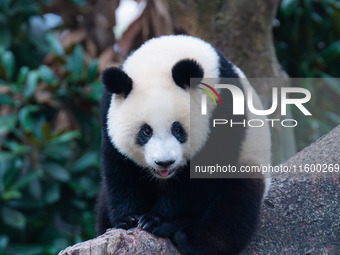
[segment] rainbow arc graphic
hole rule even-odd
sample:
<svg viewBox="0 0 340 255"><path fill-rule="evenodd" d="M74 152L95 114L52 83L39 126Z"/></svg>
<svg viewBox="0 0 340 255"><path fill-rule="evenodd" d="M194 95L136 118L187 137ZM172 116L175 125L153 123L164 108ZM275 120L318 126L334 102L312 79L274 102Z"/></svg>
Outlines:
<svg viewBox="0 0 340 255"><path fill-rule="evenodd" d="M208 89L210 89L216 96L218 99L222 107L222 102L220 97L216 90L211 86L205 83L200 83L200 85L205 86L206 88L204 88L198 87L200 89L207 93L213 100L216 106L217 104L217 103L214 96L213 95L209 90ZM207 89L205 89L207 88L209 88Z"/></svg>

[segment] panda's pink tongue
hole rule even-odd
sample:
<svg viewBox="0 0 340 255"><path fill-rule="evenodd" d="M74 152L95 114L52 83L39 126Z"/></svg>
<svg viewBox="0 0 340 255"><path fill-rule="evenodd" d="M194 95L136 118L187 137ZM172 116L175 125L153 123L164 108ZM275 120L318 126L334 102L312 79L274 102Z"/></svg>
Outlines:
<svg viewBox="0 0 340 255"><path fill-rule="evenodd" d="M161 170L160 169L159 174L164 177L168 175L170 172L169 170Z"/></svg>

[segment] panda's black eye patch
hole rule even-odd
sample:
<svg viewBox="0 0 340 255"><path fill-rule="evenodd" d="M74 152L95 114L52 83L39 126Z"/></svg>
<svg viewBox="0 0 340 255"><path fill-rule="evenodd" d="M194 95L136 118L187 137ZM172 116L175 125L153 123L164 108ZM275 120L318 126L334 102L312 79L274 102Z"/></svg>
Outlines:
<svg viewBox="0 0 340 255"><path fill-rule="evenodd" d="M187 138L187 135L183 127L180 122L174 122L171 127L171 132L174 137L181 143L182 143L186 142Z"/></svg>
<svg viewBox="0 0 340 255"><path fill-rule="evenodd" d="M142 146L146 144L149 141L153 134L153 131L151 127L147 124L143 124L140 129L137 135L137 144L141 145Z"/></svg>

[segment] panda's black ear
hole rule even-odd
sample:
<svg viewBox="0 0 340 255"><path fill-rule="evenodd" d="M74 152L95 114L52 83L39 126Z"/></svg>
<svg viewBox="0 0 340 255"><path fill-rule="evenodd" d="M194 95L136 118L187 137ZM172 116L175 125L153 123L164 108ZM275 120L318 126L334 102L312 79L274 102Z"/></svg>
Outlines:
<svg viewBox="0 0 340 255"><path fill-rule="evenodd" d="M111 93L120 94L124 95L126 98L132 89L132 84L133 84L132 80L124 71L119 68L113 67L109 67L102 72L101 79L102 83L104 84L107 91Z"/></svg>
<svg viewBox="0 0 340 255"><path fill-rule="evenodd" d="M172 71L172 75L173 79L178 86L184 89L187 87L190 87L190 78L203 78L204 74L204 72L202 68L195 60L189 59L185 59L178 62L173 66ZM199 82L196 83L199 84Z"/></svg>

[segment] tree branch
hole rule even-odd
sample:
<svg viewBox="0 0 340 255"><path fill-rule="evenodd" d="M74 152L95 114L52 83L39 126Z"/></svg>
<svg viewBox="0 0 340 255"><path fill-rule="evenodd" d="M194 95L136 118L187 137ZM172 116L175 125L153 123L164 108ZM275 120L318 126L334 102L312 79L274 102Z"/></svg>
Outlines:
<svg viewBox="0 0 340 255"><path fill-rule="evenodd" d="M284 174L280 176L273 178L271 187L262 209L262 217L261 226L250 246L244 254L335 254L340 254L340 181L339 172L332 174L318 174L293 178L288 174ZM340 124L329 133L298 153L283 164L285 166L311 164L320 164L329 166L332 164L340 164Z"/></svg>

